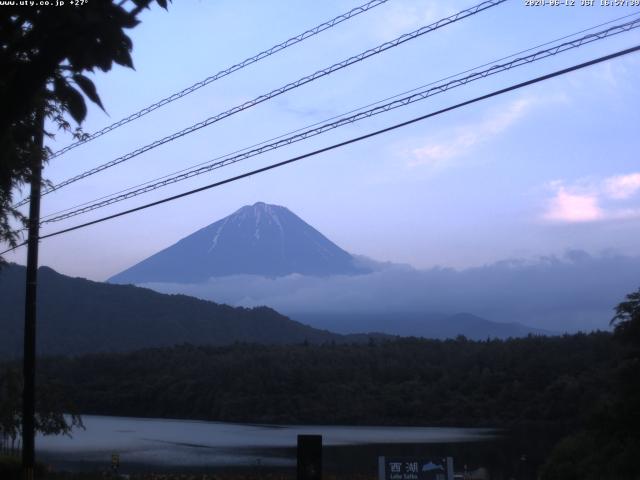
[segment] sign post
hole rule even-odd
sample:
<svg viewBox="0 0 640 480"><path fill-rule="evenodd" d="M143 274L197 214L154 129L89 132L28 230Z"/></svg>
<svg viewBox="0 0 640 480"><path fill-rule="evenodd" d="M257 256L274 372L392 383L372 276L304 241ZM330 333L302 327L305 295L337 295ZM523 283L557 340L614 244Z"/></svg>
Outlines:
<svg viewBox="0 0 640 480"><path fill-rule="evenodd" d="M114 452L111 456L111 465L112 473L116 475L117 475L120 463L120 458L119 454L115 453Z"/></svg>
<svg viewBox="0 0 640 480"><path fill-rule="evenodd" d="M322 480L322 435L298 435L297 440L297 480Z"/></svg>

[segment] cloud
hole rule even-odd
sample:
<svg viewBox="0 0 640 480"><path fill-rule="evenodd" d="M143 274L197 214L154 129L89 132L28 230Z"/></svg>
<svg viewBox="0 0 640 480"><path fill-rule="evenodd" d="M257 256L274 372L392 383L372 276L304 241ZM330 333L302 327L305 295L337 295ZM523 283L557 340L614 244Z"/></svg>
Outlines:
<svg viewBox="0 0 640 480"><path fill-rule="evenodd" d="M181 293L219 302L248 307L265 304L296 319L296 313L333 314L337 313L374 314L412 312L452 314L467 312L495 321L514 322L555 331L597 328L607 328L615 305L628 293L637 288L640 257L608 255L593 256L581 251L570 251L561 257L551 256L528 260L508 260L480 267L458 270L439 268L417 270L403 266L388 265L370 274L351 276L313 277L298 275L274 278L245 275L215 278L201 284L148 284L143 286L167 293Z"/></svg>
<svg viewBox="0 0 640 480"><path fill-rule="evenodd" d="M640 173L633 173L631 174L611 177L605 180L605 186L606 192L611 198L618 199L626 199L631 197L640 191Z"/></svg>
<svg viewBox="0 0 640 480"><path fill-rule="evenodd" d="M616 68L612 62L606 62L599 65L598 68L594 69L593 74L597 79L606 84L612 89L620 88L619 87L618 77L622 74L626 73L625 69L621 65Z"/></svg>
<svg viewBox="0 0 640 480"><path fill-rule="evenodd" d="M602 219L604 215L598 203L598 197L595 195L582 195L569 193L564 187L560 187L549 203L549 207L543 217L547 220L558 222L567 222L571 223L596 221Z"/></svg>
<svg viewBox="0 0 640 480"><path fill-rule="evenodd" d="M547 185L554 193L552 198L548 200L546 210L542 215L542 220L558 223L579 223L640 218L640 205L620 206L617 202L632 199L640 190L640 173L634 173L613 176L598 180L583 179L568 185L561 181L553 181Z"/></svg>
<svg viewBox="0 0 640 480"><path fill-rule="evenodd" d="M499 111L474 124L469 124L456 129L458 133L450 139L440 142L426 144L410 151L411 159L408 163L409 168L424 165L440 165L447 160L469 153L475 147L501 134L523 117L539 101L531 97L524 97L512 102Z"/></svg>
<svg viewBox="0 0 640 480"><path fill-rule="evenodd" d="M580 74L566 77L566 80L574 91L578 90L585 94L591 96L594 88L598 90L600 96L623 95L626 90L630 88L635 88L636 84L636 79L634 73L638 65L638 61L633 57L624 57L615 62L607 62L596 65L589 69L585 70Z"/></svg>

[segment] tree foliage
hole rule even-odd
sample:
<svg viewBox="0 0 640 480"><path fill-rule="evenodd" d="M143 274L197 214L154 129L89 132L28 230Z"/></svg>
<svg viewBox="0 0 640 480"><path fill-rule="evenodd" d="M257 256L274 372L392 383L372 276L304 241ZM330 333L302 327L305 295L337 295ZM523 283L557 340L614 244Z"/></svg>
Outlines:
<svg viewBox="0 0 640 480"><path fill-rule="evenodd" d="M616 313L611 322L615 327L613 338L619 346L620 353L616 362L609 372L610 387L606 399L593 413L580 431L566 438L556 447L542 472L544 480L582 480L631 479L640 478L640 465L637 460L640 456L640 289L628 295L615 309Z"/></svg>
<svg viewBox="0 0 640 480"><path fill-rule="evenodd" d="M94 84L84 73L97 70L108 72L114 63L133 68L131 56L132 42L125 32L139 24L138 14L150 5L153 0L132 0L130 10L125 8L127 1L99 0L76 6L69 4L63 7L6 5L0 9L0 241L15 246L19 238L19 229L11 222L24 223L25 217L13 207L15 190L31 179L34 165L44 161L47 151L40 148L38 138L42 135L52 136L55 132L44 132L41 120L43 116L57 129L71 131L70 118L79 126L86 117L87 111L85 97L104 108ZM41 383L37 408L36 429L43 433L68 433L80 420L73 415L70 424L62 414L64 408L58 391L49 384ZM20 394L22 390L19 374L9 369L0 378L0 431L13 438L17 436L20 423ZM77 137L83 134L77 127L72 133ZM166 0L156 0L164 9L167 5Z"/></svg>
<svg viewBox="0 0 640 480"><path fill-rule="evenodd" d="M35 427L37 431L46 435L55 434L69 434L74 427L82 427L82 422L73 405L64 394L63 390L59 384L43 381L40 377L38 384L36 404ZM17 368L5 368L0 374L0 436L4 436L14 440L20 436L22 420L21 408L22 376ZM67 419L62 412L69 412Z"/></svg>
<svg viewBox="0 0 640 480"><path fill-rule="evenodd" d="M12 207L14 201L13 192L31 179L33 162L46 158L46 152L36 148L35 141L42 129L37 114L41 110L55 128L71 132L77 137L82 135L80 128L72 129L68 119L73 119L79 127L87 113L85 97L104 108L94 84L85 74L96 70L109 71L114 63L133 68L131 55L132 41L125 32L139 24L138 14L154 0L133 0L129 11L125 1L101 0L88 2L79 6L68 5L63 7L37 6L3 6L0 10L0 240L14 246L19 238L19 231L12 226L12 220L25 221L24 215ZM168 5L166 0L155 0L164 8ZM55 132L44 132L52 136Z"/></svg>
<svg viewBox="0 0 640 480"><path fill-rule="evenodd" d="M640 288L635 292L628 294L625 301L621 302L616 308L616 313L611 321L611 325L615 325L615 333L617 338L622 342L630 346L634 350L637 356L640 346Z"/></svg>

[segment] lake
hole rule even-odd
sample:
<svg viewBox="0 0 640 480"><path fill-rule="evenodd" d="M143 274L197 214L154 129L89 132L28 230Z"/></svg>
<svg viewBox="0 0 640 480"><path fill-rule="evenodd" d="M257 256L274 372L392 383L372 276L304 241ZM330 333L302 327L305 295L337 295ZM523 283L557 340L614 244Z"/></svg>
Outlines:
<svg viewBox="0 0 640 480"><path fill-rule="evenodd" d="M295 470L297 434L319 434L323 436L323 464L326 472L354 472L375 475L378 456L420 456L424 458L439 458L453 455L457 471L466 463L471 469L480 466L503 470L503 465L513 464L520 469L528 457L519 442L488 429L412 427L294 426L236 424L200 421L114 417L84 415L83 420L86 430L74 430L73 437L55 436L38 436L36 443L38 459L59 469L74 471L107 470L113 453L120 454L120 472L151 471L210 471L246 469Z"/></svg>

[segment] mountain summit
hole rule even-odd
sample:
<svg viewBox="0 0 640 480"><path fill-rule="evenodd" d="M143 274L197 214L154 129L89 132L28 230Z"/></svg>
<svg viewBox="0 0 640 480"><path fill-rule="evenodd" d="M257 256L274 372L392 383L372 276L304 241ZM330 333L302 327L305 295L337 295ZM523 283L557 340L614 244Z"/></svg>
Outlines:
<svg viewBox="0 0 640 480"><path fill-rule="evenodd" d="M239 274L249 274L274 277L297 273L305 275L324 276L339 274L356 274L366 272L355 264L354 258L336 245L285 207L258 202L251 206L244 206L232 214L186 237L174 244L109 279L113 283L144 283L151 282L196 283L204 281L209 278Z"/></svg>

